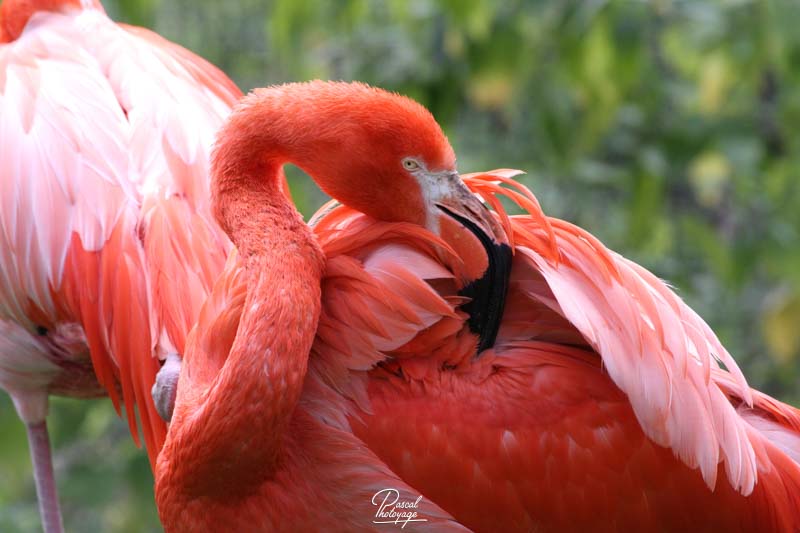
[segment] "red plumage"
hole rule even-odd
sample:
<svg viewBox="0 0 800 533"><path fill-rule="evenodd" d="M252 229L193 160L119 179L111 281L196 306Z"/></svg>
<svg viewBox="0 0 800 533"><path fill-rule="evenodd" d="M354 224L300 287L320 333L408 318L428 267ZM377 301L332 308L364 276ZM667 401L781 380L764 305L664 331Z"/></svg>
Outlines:
<svg viewBox="0 0 800 533"><path fill-rule="evenodd" d="M379 529L371 496L391 486L410 502L423 495L419 528L493 530L729 530L794 531L800 524L799 411L750 389L737 366L705 323L656 277L609 250L587 232L544 214L535 197L506 170L464 177L467 185L497 212L491 222L453 177L449 146L430 115L407 99L355 84L315 82L266 89L249 96L220 133L212 180L217 216L239 250L230 260L188 341L173 421L156 470L158 507L166 530L245 529ZM514 254L505 314L494 348L478 354L459 290L487 265L451 224L446 230L437 207L445 202L497 243L513 243ZM280 167L287 161L305 168L346 206L327 205L308 228L282 195ZM381 128L403 132L409 123L425 134L400 138L388 144L368 141ZM498 196L517 202L526 214L508 217ZM413 158L410 172L396 163ZM402 198L396 198L397 184L405 184Z"/></svg>

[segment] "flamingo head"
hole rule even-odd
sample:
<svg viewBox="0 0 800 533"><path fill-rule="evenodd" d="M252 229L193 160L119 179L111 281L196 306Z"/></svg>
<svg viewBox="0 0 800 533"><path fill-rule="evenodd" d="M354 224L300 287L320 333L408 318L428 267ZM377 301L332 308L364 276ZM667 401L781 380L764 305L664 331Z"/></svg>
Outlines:
<svg viewBox="0 0 800 533"><path fill-rule="evenodd" d="M379 220L411 222L425 227L448 243L463 261L456 271L463 283L461 292L471 300L464 308L470 314L469 327L480 338L478 351L489 348L494 342L502 314L511 261L511 252L506 235L496 218L466 186L458 174L455 153L442 129L428 110L409 98L361 84L316 82L305 87L316 94L306 100L308 110L316 116L316 138L320 140L315 152L296 158L326 192L344 204Z"/></svg>
<svg viewBox="0 0 800 533"><path fill-rule="evenodd" d="M494 216L466 186L457 172L455 153L442 129L428 110L409 98L360 83L314 81L276 86L255 90L244 99L219 134L213 165L215 196L220 199L227 189L229 197L236 198L241 177L275 175L284 163L293 163L306 171L325 192L343 204L379 220L393 222L406 222L423 226L443 239L464 262L453 268L471 302L470 327L480 338L479 350L492 346L499 326L510 270L511 251L504 231ZM226 228L225 201L217 201L218 219Z"/></svg>
<svg viewBox="0 0 800 533"><path fill-rule="evenodd" d="M469 191L457 172L455 153L443 131L429 111L415 101L400 95L358 83L313 82L301 85L311 92L307 109L317 117L314 121L318 142L314 152L296 158L326 193L348 206L379 220L409 222L423 226L440 236L447 237L452 230L453 223L481 234L481 242L487 239L497 244L508 242L501 226L477 197Z"/></svg>

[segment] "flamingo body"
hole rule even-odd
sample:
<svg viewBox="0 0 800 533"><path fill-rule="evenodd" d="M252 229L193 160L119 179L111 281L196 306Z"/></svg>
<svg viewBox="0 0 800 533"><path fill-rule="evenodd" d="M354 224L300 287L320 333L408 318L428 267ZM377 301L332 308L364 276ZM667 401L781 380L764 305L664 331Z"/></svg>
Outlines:
<svg viewBox="0 0 800 533"><path fill-rule="evenodd" d="M183 350L186 335L225 260L230 243L211 218L208 197L208 155L214 133L238 97L238 89L214 66L147 30L112 23L98 2L5 0L0 8L0 387L9 392L23 421L30 425L45 421L48 393L79 397L109 395L118 411L123 402L132 434L138 440L136 409L152 463L165 437L166 427L155 411L149 393L161 358Z"/></svg>
<svg viewBox="0 0 800 533"><path fill-rule="evenodd" d="M599 361L586 351L534 342L524 343L489 356L468 375L444 375L434 379L408 381L389 371L374 372L368 387L370 412L352 421L353 430L399 477L475 531L586 531L792 531L797 521L797 465L771 443L764 445L759 482L747 497L736 491L725 477L724 465L718 466L718 481L712 492L698 473L681 462L672 451L656 444L643 433L627 398L603 372ZM791 426L782 431L798 431L796 412Z"/></svg>
<svg viewBox="0 0 800 533"><path fill-rule="evenodd" d="M495 347L475 358L470 344L464 346L465 324L450 313L437 314L431 290L402 291L400 279L439 288L440 305L450 297L441 282L452 269L446 264L427 264L407 246L399 250L382 232L365 233L365 226L377 224L341 207L315 226L329 262L356 257L380 288L371 299L355 281L343 286L323 278L323 312L309 368L325 376L338 376L332 387L348 397L346 429L352 430L394 473L466 526L477 531L657 530L674 531L794 531L800 523L800 411L743 386L732 361L705 324L654 276L610 252L583 230L543 216L529 192L526 204L532 213L508 219L510 236L517 246L504 318ZM629 351L601 356L596 341L611 320L632 311L613 334L624 339L627 328L640 327L651 335L658 366L639 405L615 382L608 367L630 363ZM617 282L627 291L649 289L654 316L638 305L611 309L601 299L596 317L588 303L580 308L592 329L581 332L563 309L573 303ZM709 347L705 369L695 346L682 343L690 367L677 371L664 326L700 332L699 336ZM636 409L658 409L655 387L673 388L674 403L695 399L683 388L694 381L704 395L689 408L708 412L687 414L685 405L665 404L662 413L637 416ZM514 194L497 186L509 173L466 177L466 183L484 198ZM427 295L427 320L401 319L391 307L393 290L398 306L415 304L408 294ZM708 468L692 448L698 444L719 443L718 457L733 448L736 454ZM556 279L551 285L545 276L560 276L571 282L564 294ZM733 374L719 369L711 352L726 360ZM671 430L683 433L669 448ZM578 273L595 276L581 286ZM750 486L744 478L749 471L758 478ZM630 278L615 278L628 267ZM346 354L363 355L358 364ZM385 274L400 271L406 266L405 276Z"/></svg>
<svg viewBox="0 0 800 533"><path fill-rule="evenodd" d="M419 528L527 531L599 530L730 530L795 531L800 523L800 412L749 388L737 366L705 323L653 274L611 252L587 232L544 215L535 197L505 170L465 177L466 185L496 210L490 221L453 176L446 141L430 115L404 98L356 84L315 82L270 88L247 96L220 134L211 174L216 217L237 246L188 339L172 424L156 469L156 494L161 518L168 532L233 527L288 531L321 527L305 503L310 499L325 513L325 525L344 530L376 528L374 493L393 486L410 502L422 495ZM493 347L483 350L463 291L490 269L491 247L507 243L514 247L503 318ZM313 234L280 193L280 168L287 160L307 169L317 182L345 205L328 205L312 220ZM499 200L504 195L527 213L509 218ZM393 200L397 183L406 185L405 209ZM399 136L387 143L384 128Z"/></svg>

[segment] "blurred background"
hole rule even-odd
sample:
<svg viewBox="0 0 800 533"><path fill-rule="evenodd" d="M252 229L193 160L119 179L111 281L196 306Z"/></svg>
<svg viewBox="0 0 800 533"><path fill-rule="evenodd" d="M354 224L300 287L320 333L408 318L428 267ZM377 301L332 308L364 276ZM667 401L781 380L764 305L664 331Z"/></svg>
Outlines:
<svg viewBox="0 0 800 533"><path fill-rule="evenodd" d="M800 3L789 0L644 1L342 0L103 0L109 15L115 20L145 26L205 57L226 72L244 91L269 84L316 78L360 80L406 94L425 104L442 124L458 154L461 172L507 167L526 169L525 182L539 198L545 211L587 228L610 247L640 263L673 284L679 294L709 322L741 366L752 385L797 406L800 402L800 140L796 132L800 119ZM52 399L50 424L58 483L67 531L139 532L160 530L152 497L152 478L144 452L137 449L108 400L82 401ZM24 429L6 395L0 394L0 532L38 531L39 525ZM293 195L307 217L325 200L305 176L291 172Z"/></svg>

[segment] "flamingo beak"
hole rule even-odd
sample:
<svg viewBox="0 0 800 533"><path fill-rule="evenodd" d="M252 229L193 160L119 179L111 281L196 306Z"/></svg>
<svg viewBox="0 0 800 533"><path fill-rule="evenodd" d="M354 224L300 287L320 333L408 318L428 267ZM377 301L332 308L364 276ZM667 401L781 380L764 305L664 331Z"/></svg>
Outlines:
<svg viewBox="0 0 800 533"><path fill-rule="evenodd" d="M478 354L494 345L502 318L511 269L512 252L506 234L498 220L480 200L464 184L456 172L447 180L451 185L447 193L436 201L436 207L471 233L481 245L486 258L482 274L478 273L458 292L471 300L462 306L462 310L469 313L469 329L479 337Z"/></svg>
<svg viewBox="0 0 800 533"><path fill-rule="evenodd" d="M446 195L437 201L436 205L440 210L466 227L486 246L485 239L497 245L504 244L508 245L508 239L504 230L500 223L487 207L480 201L478 197L469 190L456 172L450 172L448 182L453 185Z"/></svg>

